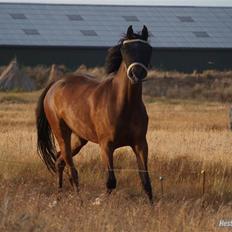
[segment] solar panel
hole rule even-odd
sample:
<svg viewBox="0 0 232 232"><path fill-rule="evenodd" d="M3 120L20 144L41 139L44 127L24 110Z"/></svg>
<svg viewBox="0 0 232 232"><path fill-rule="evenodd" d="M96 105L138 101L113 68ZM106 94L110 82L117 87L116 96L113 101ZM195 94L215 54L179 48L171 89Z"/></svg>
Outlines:
<svg viewBox="0 0 232 232"><path fill-rule="evenodd" d="M17 13L13 13L9 15L12 17L12 18L17 20L18 19L27 19L25 15L23 14Z"/></svg>
<svg viewBox="0 0 232 232"><path fill-rule="evenodd" d="M177 16L178 19L182 22L194 22L193 18L190 16Z"/></svg>
<svg viewBox="0 0 232 232"><path fill-rule="evenodd" d="M208 33L204 31L197 31L193 32L194 35L199 38L206 38L210 37Z"/></svg>
<svg viewBox="0 0 232 232"><path fill-rule="evenodd" d="M83 35L86 36L97 36L97 33L93 30L80 30Z"/></svg>
<svg viewBox="0 0 232 232"><path fill-rule="evenodd" d="M68 19L72 21L82 21L83 19L81 15L67 15Z"/></svg>
<svg viewBox="0 0 232 232"><path fill-rule="evenodd" d="M126 20L124 21L131 22L137 22L140 20L135 16L121 16Z"/></svg>
<svg viewBox="0 0 232 232"><path fill-rule="evenodd" d="M39 35L40 33L35 29L22 29L25 34L28 35Z"/></svg>

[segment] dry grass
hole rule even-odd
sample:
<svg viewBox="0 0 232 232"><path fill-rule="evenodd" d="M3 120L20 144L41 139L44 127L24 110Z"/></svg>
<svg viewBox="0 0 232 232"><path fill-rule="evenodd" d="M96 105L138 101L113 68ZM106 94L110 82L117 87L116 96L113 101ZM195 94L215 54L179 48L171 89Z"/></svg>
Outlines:
<svg viewBox="0 0 232 232"><path fill-rule="evenodd" d="M93 205L94 200L105 191L103 167L101 163L98 146L90 144L83 148L80 155L75 158L79 171L81 189L80 196L83 202L73 193L66 175L63 193L56 193L56 180L55 176L50 175L36 154L36 139L34 121L34 111L35 103L38 93L28 94L14 94L0 94L0 231L158 231L216 231L221 230L218 226L220 219L232 219L232 167L232 135L228 128L228 105L219 103L213 103L190 101L168 101L161 99L146 98L150 121L148 137L150 160L149 164L153 186L156 194L156 204L151 207L147 202L145 195L141 189L137 173L133 171L123 171L123 169L136 169L136 163L135 158L130 149L126 147L116 151L115 158L115 167L122 170L116 172L118 183L116 191L99 205ZM206 169L206 194L202 198L202 177L200 173L202 169ZM160 175L164 176L164 194L161 198L159 178ZM21 100L10 101L12 98ZM221 231L229 231L228 228Z"/></svg>
<svg viewBox="0 0 232 232"><path fill-rule="evenodd" d="M178 99L192 99L214 101L228 102L232 102L232 71L225 71L207 70L200 73L196 72L190 73L181 73L174 71L168 72L156 70L151 70L149 73L149 82L145 83L144 94L154 97L165 97L171 99L175 98Z"/></svg>
<svg viewBox="0 0 232 232"><path fill-rule="evenodd" d="M170 99L189 99L213 101L228 102L232 102L232 70L225 71L209 70L204 71L200 73L196 72L190 73L183 73L175 71L163 71L154 69L150 71L149 70L148 81L144 83L144 94L151 99L155 97L164 97ZM26 73L30 77L35 80L37 84L37 88L40 89L47 84L50 71L50 67L42 66L36 66L34 67L21 67L22 71ZM71 70L66 67L62 64L62 68L64 71L64 73L80 73L89 74L98 79L103 80L106 76L104 67L89 68L84 65L79 66L76 70ZM5 67L0 67L0 75L2 71L3 71Z"/></svg>

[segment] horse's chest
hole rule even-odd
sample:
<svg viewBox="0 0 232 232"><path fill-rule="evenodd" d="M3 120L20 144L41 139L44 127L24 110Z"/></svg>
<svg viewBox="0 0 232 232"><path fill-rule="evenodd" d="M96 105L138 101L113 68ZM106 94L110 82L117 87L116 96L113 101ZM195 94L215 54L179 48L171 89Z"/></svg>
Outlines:
<svg viewBox="0 0 232 232"><path fill-rule="evenodd" d="M114 143L125 144L123 143L127 144L131 144L135 137L136 137L135 133L133 133L134 129L130 127L132 126L126 125L123 126L118 128L116 128L112 137L113 138L112 140L116 142Z"/></svg>
<svg viewBox="0 0 232 232"><path fill-rule="evenodd" d="M146 135L147 125L147 120L145 119L140 121L135 119L134 117L131 117L123 120L119 120L115 125L112 125L112 132L111 136L113 141L117 144L117 142L119 146L122 145L122 146L127 145L133 144L133 142L140 138L138 137L144 136Z"/></svg>
<svg viewBox="0 0 232 232"><path fill-rule="evenodd" d="M113 110L105 113L99 122L97 129L97 133L100 142L102 140L112 142L117 147L129 145L133 144L133 142L146 135L147 127L147 115L145 109L141 107L141 110L138 106L135 110L130 108L123 110ZM104 121L103 119L104 116Z"/></svg>

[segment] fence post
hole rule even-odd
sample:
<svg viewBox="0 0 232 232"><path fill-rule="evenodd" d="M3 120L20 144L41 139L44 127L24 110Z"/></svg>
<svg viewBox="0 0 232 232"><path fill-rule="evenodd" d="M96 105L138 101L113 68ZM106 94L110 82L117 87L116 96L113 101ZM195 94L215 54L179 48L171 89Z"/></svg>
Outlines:
<svg viewBox="0 0 232 232"><path fill-rule="evenodd" d="M201 171L202 177L202 196L204 196L205 192L205 176L206 178L205 174L205 170L203 170Z"/></svg>
<svg viewBox="0 0 232 232"><path fill-rule="evenodd" d="M164 180L163 176L160 176L159 178L160 182L161 192L161 197L163 197L164 190L163 185L163 180Z"/></svg>
<svg viewBox="0 0 232 232"><path fill-rule="evenodd" d="M229 129L232 130L232 106L230 106L229 111Z"/></svg>

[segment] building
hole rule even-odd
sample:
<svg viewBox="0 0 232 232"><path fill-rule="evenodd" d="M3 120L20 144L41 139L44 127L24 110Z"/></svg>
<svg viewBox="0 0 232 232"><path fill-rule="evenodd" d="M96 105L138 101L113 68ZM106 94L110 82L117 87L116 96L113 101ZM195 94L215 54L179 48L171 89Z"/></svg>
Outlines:
<svg viewBox="0 0 232 232"><path fill-rule="evenodd" d="M200 7L144 6L123 6L101 5L76 5L52 4L7 3L0 3L0 65L5 65L16 56L22 65L36 65L41 64L50 65L55 63L60 64L64 64L71 68L75 68L79 65L84 64L88 66L100 66L104 65L107 48L116 45L121 36L127 29L128 25L133 25L134 29L140 30L145 23L151 33L150 42L153 48L152 66L161 69L188 71L210 69L232 69L232 8L228 7Z"/></svg>

